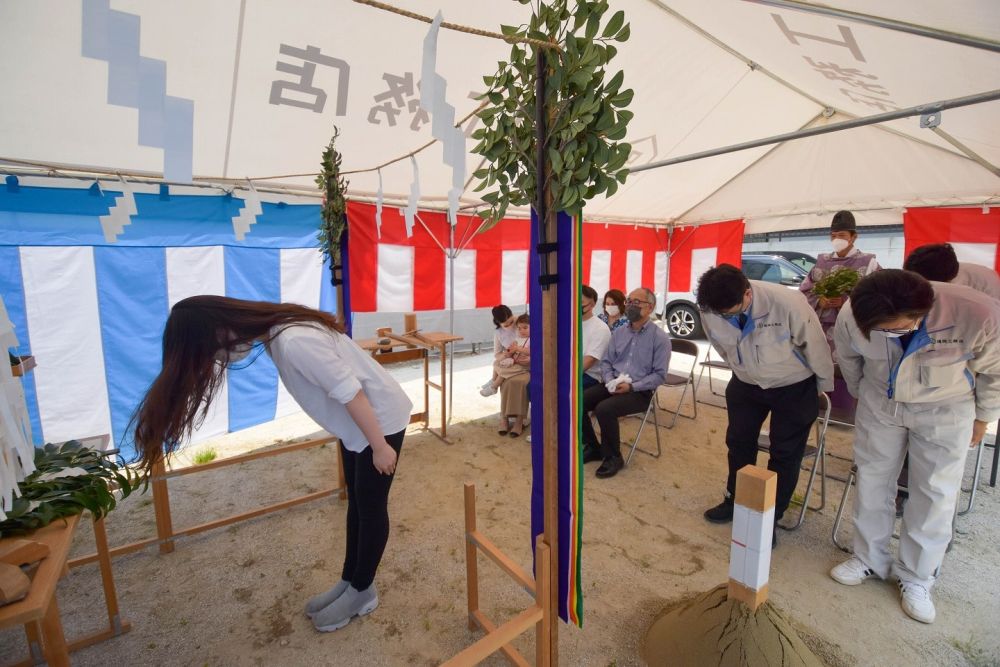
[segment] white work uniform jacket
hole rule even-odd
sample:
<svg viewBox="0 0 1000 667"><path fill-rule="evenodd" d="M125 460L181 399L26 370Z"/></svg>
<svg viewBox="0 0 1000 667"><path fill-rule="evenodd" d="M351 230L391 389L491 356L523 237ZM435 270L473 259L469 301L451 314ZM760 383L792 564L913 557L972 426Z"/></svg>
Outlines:
<svg viewBox="0 0 1000 667"><path fill-rule="evenodd" d="M904 351L899 340L874 331L867 340L858 328L849 304L842 309L835 327L835 338L841 370L851 394L858 398L862 394L892 402L926 405L928 409L956 402L975 400L976 420L991 422L1000 418L1000 303L968 287L931 281L935 294L934 304Z"/></svg>
<svg viewBox="0 0 1000 667"><path fill-rule="evenodd" d="M989 267L970 263L960 263L958 275L952 280L952 284L966 285L995 299L1000 299L1000 278L995 270Z"/></svg>
<svg viewBox="0 0 1000 667"><path fill-rule="evenodd" d="M702 321L712 345L741 381L766 389L791 385L816 375L819 391L833 391L833 363L830 348L815 312L801 292L762 281L750 281L752 300L746 325L741 330L719 315L703 313Z"/></svg>

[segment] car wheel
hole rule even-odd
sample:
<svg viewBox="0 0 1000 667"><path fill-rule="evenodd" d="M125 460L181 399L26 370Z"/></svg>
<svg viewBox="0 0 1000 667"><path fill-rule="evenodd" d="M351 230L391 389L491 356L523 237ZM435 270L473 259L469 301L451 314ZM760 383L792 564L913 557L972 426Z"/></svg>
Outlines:
<svg viewBox="0 0 1000 667"><path fill-rule="evenodd" d="M703 337L703 331L699 314L696 309L690 306L681 304L673 307L668 311L667 318L667 323L668 329L672 337L680 339L691 339Z"/></svg>

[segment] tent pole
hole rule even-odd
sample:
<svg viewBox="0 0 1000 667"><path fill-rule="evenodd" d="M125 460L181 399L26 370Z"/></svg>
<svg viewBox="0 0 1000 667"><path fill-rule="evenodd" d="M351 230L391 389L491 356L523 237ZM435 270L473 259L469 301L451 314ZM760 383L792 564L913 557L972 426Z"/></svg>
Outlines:
<svg viewBox="0 0 1000 667"><path fill-rule="evenodd" d="M803 2L796 0L745 0L745 1L779 8L826 16L930 38L994 52L1000 52L1000 43L988 39L975 37L877 16Z"/></svg>
<svg viewBox="0 0 1000 667"><path fill-rule="evenodd" d="M667 305L669 301L670 285L670 270L672 254L672 240L675 223L670 223L667 228L667 232L668 240L666 252L666 270L663 310L663 318L666 322L667 314Z"/></svg>
<svg viewBox="0 0 1000 667"><path fill-rule="evenodd" d="M958 108L993 101L1000 99L1000 88L987 92L920 105L828 125L808 128L773 136L650 163L632 168L630 172L635 173L748 149L834 132L862 127L899 119L938 113L947 109Z"/></svg>
<svg viewBox="0 0 1000 667"><path fill-rule="evenodd" d="M449 223L450 234L448 254L447 252L449 267L449 288L450 292L449 307L449 333L454 336L455 296L455 266L454 261L457 254L455 247L455 230L454 225ZM448 399L448 422L450 425L453 412L453 392L454 384L453 379L455 351L453 346L449 362Z"/></svg>
<svg viewBox="0 0 1000 667"><path fill-rule="evenodd" d="M939 126L931 126L929 129L952 145L968 157L982 166L996 176L1000 177L1000 168L990 162L953 136L944 130Z"/></svg>

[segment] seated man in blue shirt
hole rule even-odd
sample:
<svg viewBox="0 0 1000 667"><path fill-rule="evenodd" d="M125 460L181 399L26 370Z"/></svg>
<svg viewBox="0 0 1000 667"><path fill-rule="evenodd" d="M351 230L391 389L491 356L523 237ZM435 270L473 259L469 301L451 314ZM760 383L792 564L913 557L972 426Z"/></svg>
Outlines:
<svg viewBox="0 0 1000 667"><path fill-rule="evenodd" d="M665 331L649 321L655 307L656 297L652 291L643 287L631 292L626 303L626 314L631 326L617 328L612 334L611 340L600 366L603 383L584 390L583 405L585 413L592 413L600 425L601 437L599 446L590 417L583 418L583 463L600 460L604 461L595 473L598 478L613 477L625 465L620 450L618 419L622 416L646 411L656 389L665 382L671 350L670 340Z"/></svg>

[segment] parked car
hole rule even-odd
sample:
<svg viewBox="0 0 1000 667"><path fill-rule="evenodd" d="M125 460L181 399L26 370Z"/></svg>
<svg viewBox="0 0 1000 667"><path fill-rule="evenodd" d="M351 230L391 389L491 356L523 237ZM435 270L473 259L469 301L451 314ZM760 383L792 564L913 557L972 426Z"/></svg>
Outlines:
<svg viewBox="0 0 1000 667"><path fill-rule="evenodd" d="M818 259L811 255L797 251L789 251L777 250L761 253L767 255L776 255L784 258L803 269L808 273L815 265Z"/></svg>
<svg viewBox="0 0 1000 667"><path fill-rule="evenodd" d="M808 270L795 261L784 256L784 251L764 253L746 253L742 255L742 270L749 279L766 281L797 289L808 274ZM667 329L672 337L682 339L703 338L704 334L700 316L693 293L681 293L671 292L665 310ZM815 264L815 259L803 253L789 252L801 260L805 258Z"/></svg>

